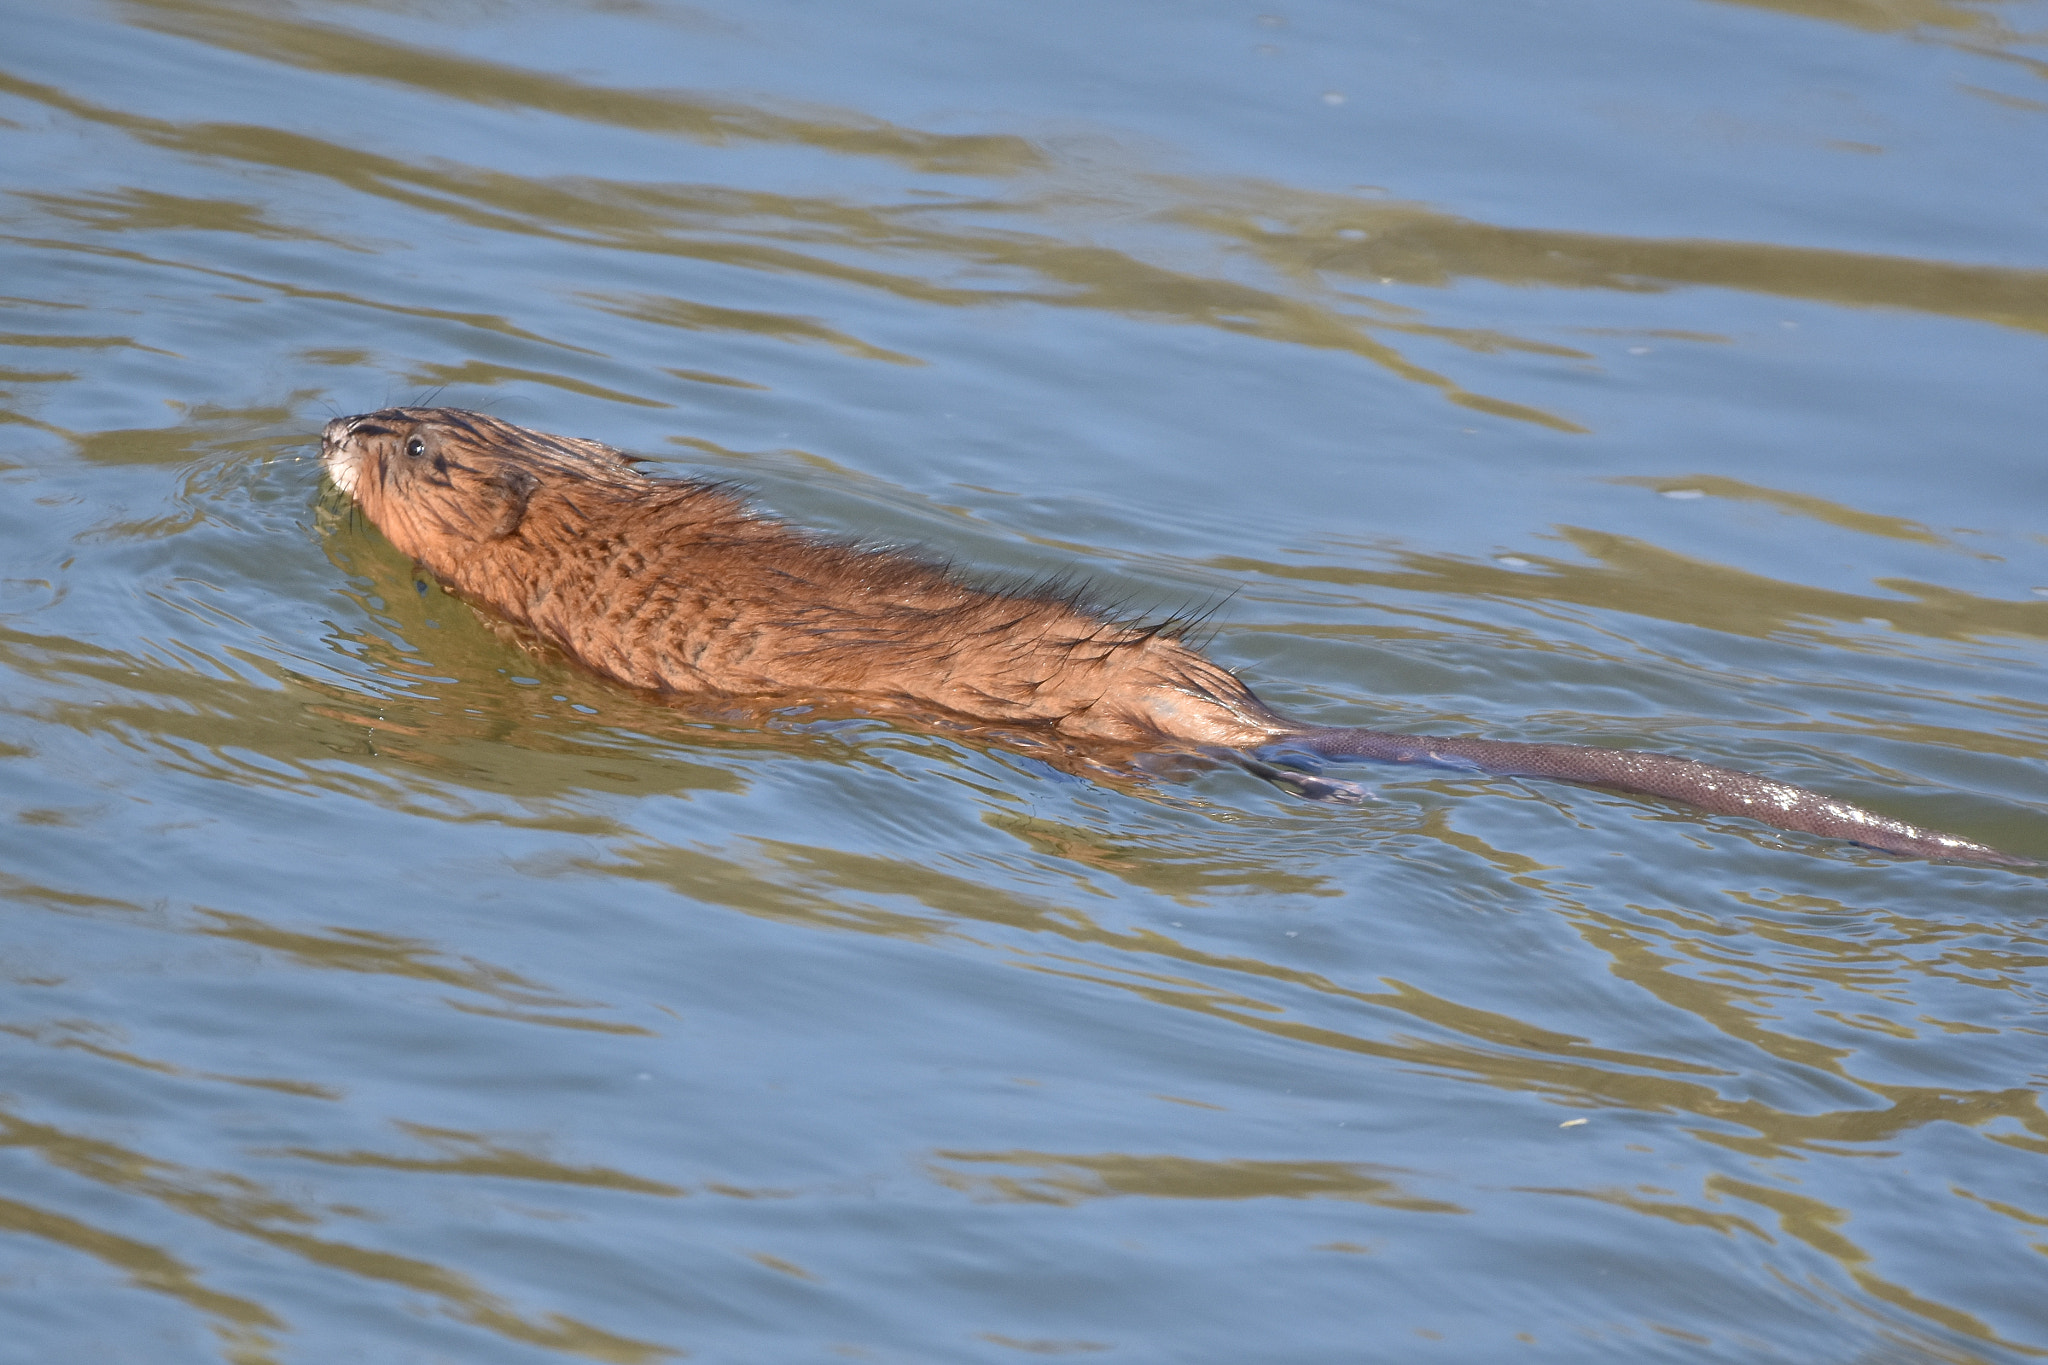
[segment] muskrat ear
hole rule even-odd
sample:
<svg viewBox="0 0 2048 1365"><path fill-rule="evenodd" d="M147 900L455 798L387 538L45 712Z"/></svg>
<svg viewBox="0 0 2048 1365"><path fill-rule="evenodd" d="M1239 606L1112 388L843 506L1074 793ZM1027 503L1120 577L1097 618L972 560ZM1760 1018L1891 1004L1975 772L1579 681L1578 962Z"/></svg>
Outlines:
<svg viewBox="0 0 2048 1365"><path fill-rule="evenodd" d="M538 479L527 470L512 467L499 470L487 480L486 486L494 502L499 504L499 517L487 534L488 539L502 539L511 535L520 525L525 515L531 495L538 485Z"/></svg>

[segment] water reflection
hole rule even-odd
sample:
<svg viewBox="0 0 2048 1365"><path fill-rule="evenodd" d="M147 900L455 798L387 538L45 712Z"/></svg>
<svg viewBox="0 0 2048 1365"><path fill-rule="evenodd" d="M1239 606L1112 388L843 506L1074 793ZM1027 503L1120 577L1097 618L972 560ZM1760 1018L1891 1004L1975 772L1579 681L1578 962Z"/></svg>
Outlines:
<svg viewBox="0 0 2048 1365"><path fill-rule="evenodd" d="M1576 417L1478 391L1410 357L1389 338L1417 335L1486 354L1504 348L1581 364L1592 355L1563 340L1426 322L1414 305L1372 298L1375 286L1442 287L1462 282L1621 292L1708 287L1855 307L1902 309L2036 331L2048 330L2048 271L1928 261L1769 243L1666 240L1489 225L1421 206L1307 192L1283 185L1189 180L1134 170L1110 193L1092 175L1072 184L1055 157L1017 137L924 134L839 110L794 116L686 95L606 89L333 27L219 5L130 4L136 23L292 67L398 83L431 94L717 143L738 139L895 160L923 174L997 181L1003 193L942 193L908 206L696 186L513 175L479 166L406 160L282 130L222 123L180 123L123 113L18 77L0 76L0 89L188 157L288 170L482 230L838 282L925 304L986 308L1032 303L1219 329L1294 345L1347 351L1472 409L1569 432L1585 429ZM264 205L125 189L88 195L28 194L52 218L95 232L201 230L370 251L371 244L272 219ZM592 308L656 325L825 341L854 355L903 362L916 359L817 321L681 298L583 295ZM279 296L322 299L425 319L439 318L589 356L593 351L486 314L441 310L62 240L40 240L45 251L95 250L154 266L201 271ZM417 368L417 383L538 381L584 395L659 407L664 399L533 367L474 362ZM1161 263L1184 258L1183 233L1200 237L1215 268L1206 274ZM999 289L951 282L975 276L1002 278ZM1092 234L1124 244L1084 244Z"/></svg>
<svg viewBox="0 0 2048 1365"><path fill-rule="evenodd" d="M475 1331L429 1343L440 1354L772 1358L812 1347L934 1360L1203 1340L1218 1353L1330 1358L1434 1317L1447 1359L1492 1360L1535 1313L1552 1353L1985 1361L2037 1356L2042 935L2036 883L1781 842L1641 803L1449 774L1397 776L1363 813L1292 806L1234 774L1081 772L995 737L843 716L673 709L588 679L445 598L319 485L306 442L323 417L445 383L454 402L533 399L520 419L692 455L849 528L869 522L1014 572L1097 571L1141 601L1246 591L1218 648L1309 699L1433 727L1711 743L1906 794L1917 770L1968 791L1962 756L2030 802L2048 714L2029 682L2048 610L1964 526L1993 524L2008 485L1957 460L1953 507L1923 446L1849 479L1687 444L1682 414L1747 402L1704 365L1632 412L1608 352L1652 336L1666 359L1784 366L1744 440L1840 407L1893 421L1888 385L1953 367L2025 373L2048 322L2048 274L1946 200L1953 182L1889 161L1880 236L1839 225L1837 191L1736 165L1702 191L1676 153L1593 145L1545 48L1495 66L1451 26L1423 32L1486 81L1486 98L1418 103L1416 151L1392 135L1288 162L1201 157L1262 92L1216 75L1162 149L1104 125L1066 137L1093 109L1048 84L955 134L956 88L829 85L848 55L799 53L762 96L630 88L600 61L520 64L520 11L134 1L50 16L53 58L0 57L20 170L8 182L0 526L16 558L0 585L8 1048L19 1072L0 1129L15 1174L0 1226L123 1330L166 1301L236 1362L394 1349L425 1320ZM1885 90L1930 141L1970 132L1934 104L2036 127L2042 102L1948 81L2038 70L2018 6L1941 0L1733 0L1659 12L1674 33L1704 13L1906 52ZM1686 98L1807 81L1836 48L1772 74L1766 47L1703 75L1650 44L1620 54ZM1657 493L1773 524L1723 553L1677 537ZM1983 388L1924 390L2002 450L2023 448L2032 408L1987 402ZM1568 155L1502 176L1524 117L1642 207L1588 204ZM1844 323L1813 366L1754 344L1792 306ZM1797 549L1822 535L1879 569L1821 588ZM1487 559L1496 524L1526 541L1561 522L1554 553ZM1403 463L1463 508L1402 502ZM1688 181L1668 203L1626 166Z"/></svg>
<svg viewBox="0 0 2048 1365"><path fill-rule="evenodd" d="M983 817L988 824L1014 836L1033 851L1066 866L1115 877L1118 881L1190 904L1215 896L1247 891L1290 896L1335 897L1344 893L1332 880L1274 865L1249 865L1234 840L1217 839L1208 849L1197 846L1194 838L1167 848L1153 840L1023 815L991 814ZM1077 874L1073 879L1077 893L1089 889L1089 878Z"/></svg>
<svg viewBox="0 0 2048 1365"><path fill-rule="evenodd" d="M1930 545L1954 546L1955 542L1910 519L1877 515L1828 499L1761 486L1724 476L1707 474L1672 477L1625 476L1608 480L1613 484L1648 488L1663 495L1685 498L1709 497L1759 504L1856 533Z"/></svg>
<svg viewBox="0 0 2048 1365"><path fill-rule="evenodd" d="M288 1078L236 1076L195 1070L158 1059L146 1057L113 1045L117 1031L103 1025L77 1019L33 1024L0 1024L0 1031L36 1044L57 1050L74 1050L105 1060L166 1076L230 1084L307 1098L340 1101L346 1093L337 1087ZM43 889L21 888L30 894Z"/></svg>
<svg viewBox="0 0 2048 1365"><path fill-rule="evenodd" d="M244 1174L193 1169L114 1143L0 1112L0 1148L34 1154L53 1170L102 1186L107 1192L137 1198L303 1260L307 1265L419 1294L448 1316L516 1342L598 1361L632 1365L680 1354L672 1347L623 1336L557 1313L528 1315L478 1285L469 1275L431 1261L315 1234L307 1230L362 1215L338 1208L302 1203ZM67 1244L128 1271L141 1288L175 1295L215 1322L227 1359L241 1365L283 1360L276 1334L289 1330L288 1324L257 1302L203 1288L196 1272L168 1251L33 1206L0 1203L0 1215L19 1231Z"/></svg>
<svg viewBox="0 0 2048 1365"><path fill-rule="evenodd" d="M395 1125L403 1134L444 1155L433 1157L404 1157L372 1151L335 1152L303 1148L283 1148L260 1153L265 1156L289 1157L321 1164L585 1186L666 1197L682 1197L690 1193L684 1188L604 1167L566 1165L537 1152L507 1145L487 1135L438 1128L401 1121Z"/></svg>
<svg viewBox="0 0 2048 1365"><path fill-rule="evenodd" d="M1073 1206L1088 1200L1118 1197L1215 1200L1279 1198L1348 1200L1406 1212L1463 1214L1471 1211L1446 1201L1419 1197L1405 1192L1396 1173L1346 1163L1195 1159L1156 1155L943 1151L935 1153L930 1174L941 1184L981 1200ZM989 1172L991 1166L1007 1167L1022 1174Z"/></svg>
<svg viewBox="0 0 2048 1365"><path fill-rule="evenodd" d="M2005 24L1995 7L2010 0L1982 0L1972 5L1953 4L1945 0L1716 0L1721 3L1778 11L1880 33L1931 31L1928 35L1950 41L1959 36L2001 44L2032 40Z"/></svg>
<svg viewBox="0 0 2048 1365"><path fill-rule="evenodd" d="M202 1272L167 1250L32 1204L0 1198L0 1227L11 1233L66 1247L100 1261L127 1275L129 1283L142 1290L174 1297L211 1322L221 1342L223 1358L233 1365L266 1365L277 1360L275 1333L285 1330L286 1324L257 1301L209 1288L202 1283Z"/></svg>
<svg viewBox="0 0 2048 1365"><path fill-rule="evenodd" d="M1775 1214L1780 1232L1815 1249L1842 1267L1854 1282L1878 1302L1976 1340L2033 1356L2044 1353L2005 1339L1974 1315L1921 1296L1872 1270L1872 1255L1839 1230L1850 1218L1849 1212L1795 1192L1717 1176L1708 1183L1711 1195L1747 1201Z"/></svg>
<svg viewBox="0 0 2048 1365"><path fill-rule="evenodd" d="M527 108L621 128L680 135L704 142L753 141L807 145L836 155L879 156L919 171L948 174L1011 175L1039 164L1039 153L1025 140L1016 137L934 135L836 111L805 116L770 112L729 101L598 87L520 67L408 46L342 26L299 21L202 0L125 0L134 23L297 68L412 86L448 98L488 105Z"/></svg>
<svg viewBox="0 0 2048 1365"><path fill-rule="evenodd" d="M1580 557L1523 555L1527 567L1407 550L1391 555L1399 571L1363 569L1346 565L1280 564L1234 556L1216 556L1206 561L1218 570L1314 583L1446 593L1466 597L1564 603L1679 623L1750 638L1783 635L1852 650L1860 646L1854 634L1814 623L1856 624L1880 619L1899 633L1948 642L2003 636L2033 639L2048 636L2048 601L2004 600L1979 596L1936 584L1889 578L1876 584L1894 597L1850 593L1767 577L1735 566L1699 560L1629 536L1590 528L1559 525L1553 532Z"/></svg>
<svg viewBox="0 0 2048 1365"><path fill-rule="evenodd" d="M2048 271L1956 264L1764 243L1664 240L1502 227L1459 219L1418 206L1363 204L1336 196L1320 200L1283 187L1245 190L1240 211L1190 209L1190 220L1216 234L1233 239L1292 276L1335 275L1394 283L1445 285L1467 278L1506 284L1632 292L1702 286L1848 306L1898 308L2036 331L2048 330Z"/></svg>

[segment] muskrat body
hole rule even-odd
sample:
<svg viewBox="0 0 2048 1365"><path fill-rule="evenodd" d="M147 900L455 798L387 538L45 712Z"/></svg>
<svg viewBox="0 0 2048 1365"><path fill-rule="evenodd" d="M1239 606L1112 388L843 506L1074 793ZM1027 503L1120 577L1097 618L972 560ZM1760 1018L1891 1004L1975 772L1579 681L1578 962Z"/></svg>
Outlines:
<svg viewBox="0 0 2048 1365"><path fill-rule="evenodd" d="M998 726L1045 731L1085 746L1244 752L1278 744L1319 756L1434 763L1616 788L1908 855L2007 865L2030 863L1986 846L1889 818L1795 786L1658 753L1312 727L1273 712L1241 681L1166 629L1110 619L1059 593L989 591L902 553L835 544L758 515L719 485L644 475L634 458L596 442L543 434L467 410L405 407L332 420L322 434L322 458L333 479L394 544L456 593L545 639L585 666L633 687L671 694L857 701L901 712L946 713ZM1357 787L1271 767L1247 756L1246 766L1315 797L1354 798Z"/></svg>

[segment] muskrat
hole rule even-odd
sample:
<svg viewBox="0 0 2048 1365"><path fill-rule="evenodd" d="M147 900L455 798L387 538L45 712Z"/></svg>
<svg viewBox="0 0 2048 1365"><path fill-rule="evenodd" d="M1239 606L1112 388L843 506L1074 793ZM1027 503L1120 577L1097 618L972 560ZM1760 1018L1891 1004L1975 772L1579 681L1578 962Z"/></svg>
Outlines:
<svg viewBox="0 0 2048 1365"><path fill-rule="evenodd" d="M1310 726L1271 711L1238 677L1194 650L1174 627L1121 621L1084 605L1075 593L988 590L902 552L837 543L761 516L719 484L645 475L638 459L596 442L535 432L474 411L397 407L328 422L321 437L324 466L390 541L455 593L542 638L587 668L636 688L672 695L853 701L886 710L950 716L1047 733L1076 745L1227 753L1253 771L1313 798L1359 800L1363 788L1294 770L1295 755L1421 762L1619 789L1910 856L2012 866L2034 864L1979 843L1896 820L1794 785L1653 752Z"/></svg>

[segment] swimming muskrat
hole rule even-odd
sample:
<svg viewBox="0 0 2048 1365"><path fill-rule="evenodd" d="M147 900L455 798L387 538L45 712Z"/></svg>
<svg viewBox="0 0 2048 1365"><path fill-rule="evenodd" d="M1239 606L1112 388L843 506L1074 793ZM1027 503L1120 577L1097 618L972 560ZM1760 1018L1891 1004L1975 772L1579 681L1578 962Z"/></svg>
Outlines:
<svg viewBox="0 0 2048 1365"><path fill-rule="evenodd" d="M1084 746L1230 752L1252 770L1313 797L1358 800L1360 787L1274 766L1248 753L1269 746L1322 757L1432 763L1620 789L1911 856L2013 866L2032 864L1984 845L1892 819L1799 787L1659 753L1309 726L1271 711L1235 676L1166 629L1107 618L1066 593L983 590L903 553L837 544L763 517L713 483L646 476L635 458L595 442L534 432L473 411L400 407L331 421L321 435L324 466L391 542L456 593L545 639L588 668L634 687L669 694L846 701L1048 732Z"/></svg>

